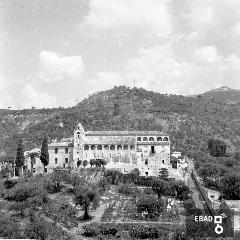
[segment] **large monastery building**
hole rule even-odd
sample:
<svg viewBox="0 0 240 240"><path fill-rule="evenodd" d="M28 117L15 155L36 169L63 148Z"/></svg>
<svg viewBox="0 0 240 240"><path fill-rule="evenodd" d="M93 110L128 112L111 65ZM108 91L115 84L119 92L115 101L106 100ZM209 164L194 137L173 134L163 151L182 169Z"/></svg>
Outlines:
<svg viewBox="0 0 240 240"><path fill-rule="evenodd" d="M49 144L49 159L48 172L52 172L56 167L65 168L73 168L75 169L83 167L83 161L87 160L88 163L86 167L90 167L90 159L104 159L106 162L106 168L111 169L117 169L125 173L129 172L136 168L138 168L142 176L158 176L161 168L166 168L170 169L170 143L169 136L158 131L85 131L82 125L80 123L74 131L74 136L72 141L68 142L56 142ZM39 159L37 159L33 171L38 172L42 172L43 168L41 170L38 163ZM29 156L28 151L25 156Z"/></svg>

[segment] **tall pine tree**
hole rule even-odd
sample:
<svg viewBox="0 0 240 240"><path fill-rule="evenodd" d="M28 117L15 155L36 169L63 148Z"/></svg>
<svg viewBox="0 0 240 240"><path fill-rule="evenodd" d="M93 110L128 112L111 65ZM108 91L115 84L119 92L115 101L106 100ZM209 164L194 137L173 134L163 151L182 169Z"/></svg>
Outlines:
<svg viewBox="0 0 240 240"><path fill-rule="evenodd" d="M40 159L44 167L44 172L46 172L46 167L49 163L49 159L48 146L48 140L46 135L42 143L42 145Z"/></svg>
<svg viewBox="0 0 240 240"><path fill-rule="evenodd" d="M18 146L17 150L16 161L15 165L17 166L18 170L19 174L21 170L21 174L23 177L23 168L25 161L23 148L22 139L19 139ZM15 168L15 166L13 167Z"/></svg>

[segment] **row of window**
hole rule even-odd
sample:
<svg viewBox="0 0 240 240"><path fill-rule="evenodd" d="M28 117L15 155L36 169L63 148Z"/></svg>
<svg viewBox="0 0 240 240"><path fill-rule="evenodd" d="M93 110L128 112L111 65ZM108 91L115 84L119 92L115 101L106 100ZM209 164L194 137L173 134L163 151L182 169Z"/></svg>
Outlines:
<svg viewBox="0 0 240 240"><path fill-rule="evenodd" d="M148 159L145 159L145 165L148 165L149 163ZM162 163L165 164L165 162L166 161L162 160Z"/></svg>
<svg viewBox="0 0 240 240"><path fill-rule="evenodd" d="M155 141L154 137L148 137L150 138L146 137L137 137L137 141ZM164 138L160 137L157 137L157 141L168 141L169 140L168 137L162 137Z"/></svg>
<svg viewBox="0 0 240 240"><path fill-rule="evenodd" d="M67 148L65 148L65 154L68 154L69 153L69 149ZM58 152L58 148L55 148L55 154L59 153Z"/></svg>
<svg viewBox="0 0 240 240"><path fill-rule="evenodd" d="M105 146L99 145L84 145L84 150L104 150L102 149L107 150L116 150L114 149L121 150L127 150L131 149L129 150L134 150L135 148L135 146L133 145L127 146L129 145L120 145L114 146L116 145L103 145Z"/></svg>
<svg viewBox="0 0 240 240"><path fill-rule="evenodd" d="M55 164L59 163L58 162L58 158L55 158ZM65 163L68 163L68 158L65 158Z"/></svg>

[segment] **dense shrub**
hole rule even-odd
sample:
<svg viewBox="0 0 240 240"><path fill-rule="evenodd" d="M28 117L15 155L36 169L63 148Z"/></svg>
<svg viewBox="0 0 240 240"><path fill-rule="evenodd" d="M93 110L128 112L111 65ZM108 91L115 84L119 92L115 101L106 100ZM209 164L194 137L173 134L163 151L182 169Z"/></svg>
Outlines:
<svg viewBox="0 0 240 240"><path fill-rule="evenodd" d="M73 239L73 237L59 227L50 222L48 222L42 217L34 217L31 222L27 226L25 229L24 234L24 238L35 239L41 240L52 239L65 240L69 240Z"/></svg>
<svg viewBox="0 0 240 240"><path fill-rule="evenodd" d="M24 201L28 199L29 198L35 198L39 199L39 198L44 202L48 201L47 200L47 193L43 188L41 185L34 183L32 184L31 182L28 182L24 183L20 183L14 186L11 190L6 197L7 200L12 201Z"/></svg>
<svg viewBox="0 0 240 240"><path fill-rule="evenodd" d="M2 213L1 212L0 219L0 238L12 239L15 238L20 238L21 234L20 227L19 223L12 217L10 217Z"/></svg>
<svg viewBox="0 0 240 240"><path fill-rule="evenodd" d="M99 224L95 223L90 223L92 224L87 224L83 226L84 234L84 236L88 237L92 237L96 236L100 233Z"/></svg>
<svg viewBox="0 0 240 240"><path fill-rule="evenodd" d="M145 216L145 218L150 219L157 220L163 210L164 204L164 203L162 199L158 199L154 196L156 195L145 195L141 197L140 197L137 203L137 210L139 214L144 214Z"/></svg>
<svg viewBox="0 0 240 240"><path fill-rule="evenodd" d="M4 182L4 187L7 189L9 189L13 187L17 184L17 181L8 179Z"/></svg>

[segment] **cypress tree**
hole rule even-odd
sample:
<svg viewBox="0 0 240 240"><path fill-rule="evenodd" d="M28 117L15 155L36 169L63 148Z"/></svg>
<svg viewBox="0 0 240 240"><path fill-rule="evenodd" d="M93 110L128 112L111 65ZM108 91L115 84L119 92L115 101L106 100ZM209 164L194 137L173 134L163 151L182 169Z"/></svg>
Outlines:
<svg viewBox="0 0 240 240"><path fill-rule="evenodd" d="M46 135L44 139L43 139L41 151L40 159L44 167L44 172L46 168L46 167L49 163L49 159L48 146L48 140Z"/></svg>
<svg viewBox="0 0 240 240"><path fill-rule="evenodd" d="M25 161L23 148L22 139L19 139L17 151L16 160L16 167L17 165L18 169L21 169L21 173L23 176L23 168Z"/></svg>

